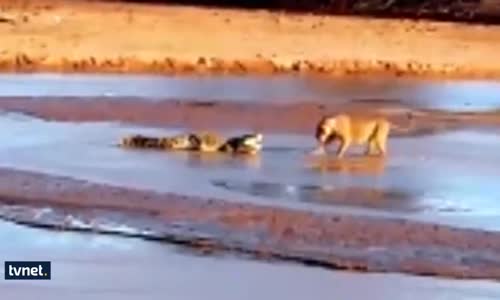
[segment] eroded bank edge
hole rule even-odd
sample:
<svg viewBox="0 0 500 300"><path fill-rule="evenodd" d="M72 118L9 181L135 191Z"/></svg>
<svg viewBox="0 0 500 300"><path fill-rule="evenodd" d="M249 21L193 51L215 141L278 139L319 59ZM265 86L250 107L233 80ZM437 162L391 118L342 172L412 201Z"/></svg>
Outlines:
<svg viewBox="0 0 500 300"><path fill-rule="evenodd" d="M276 207L237 203L216 199L207 199L117 187L38 173L8 169L0 169L0 204L0 218L26 225L51 228L121 234L185 245L207 252L220 251L248 255L260 259L272 258L322 266L327 268L353 270L369 272L399 272L419 275L500 280L500 233L468 229L402 220L331 214L322 214Z"/></svg>

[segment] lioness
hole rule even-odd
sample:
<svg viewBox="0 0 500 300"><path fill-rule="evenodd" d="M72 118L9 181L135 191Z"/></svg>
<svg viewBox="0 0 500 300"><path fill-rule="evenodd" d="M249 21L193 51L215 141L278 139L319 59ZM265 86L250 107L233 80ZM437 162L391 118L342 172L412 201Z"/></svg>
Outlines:
<svg viewBox="0 0 500 300"><path fill-rule="evenodd" d="M387 141L391 128L391 123L384 117L373 117L353 116L346 114L340 114L332 116L328 116L321 119L317 125L315 135L319 145L313 153L324 153L326 146L337 139L341 141L336 154L341 159L351 144L360 145L367 144L366 155L373 155L376 151L383 156L387 153ZM408 113L408 117L411 119L412 115Z"/></svg>
<svg viewBox="0 0 500 300"><path fill-rule="evenodd" d="M229 138L218 150L224 152L229 152L243 154L255 154L262 149L263 136L260 132L255 134L247 134L235 137Z"/></svg>

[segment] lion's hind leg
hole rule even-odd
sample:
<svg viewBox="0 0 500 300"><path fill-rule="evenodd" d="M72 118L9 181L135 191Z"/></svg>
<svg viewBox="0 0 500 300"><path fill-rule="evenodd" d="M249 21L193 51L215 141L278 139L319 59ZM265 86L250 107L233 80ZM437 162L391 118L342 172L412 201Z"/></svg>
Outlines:
<svg viewBox="0 0 500 300"><path fill-rule="evenodd" d="M390 124L387 122L383 122L377 126L377 131L375 137L375 144L378 151L380 155L384 156L387 152L387 143L390 130Z"/></svg>
<svg viewBox="0 0 500 300"><path fill-rule="evenodd" d="M374 155L378 149L378 145L377 144L375 136L374 138L370 138L367 144L367 146L365 154L368 155Z"/></svg>

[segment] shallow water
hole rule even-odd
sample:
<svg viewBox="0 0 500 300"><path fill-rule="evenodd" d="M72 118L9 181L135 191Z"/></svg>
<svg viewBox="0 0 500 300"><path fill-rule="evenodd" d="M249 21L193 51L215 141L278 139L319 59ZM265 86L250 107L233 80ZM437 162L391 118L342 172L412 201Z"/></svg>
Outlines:
<svg viewBox="0 0 500 300"><path fill-rule="evenodd" d="M110 122L74 124L44 121L17 114L2 114L0 118L3 142L0 146L0 165L125 186L281 206L320 211L407 218L468 227L500 230L500 187L494 179L500 176L498 131L460 131L420 137L390 139L388 160L355 158L341 161L306 156L313 143L312 137L297 135L265 135L265 148L261 156L254 159L237 158L220 155L195 155L119 149L115 144L121 136L131 133L172 134L182 129L145 128ZM184 250L163 244L99 235L86 235L68 232L48 232L0 222L0 241L0 255L7 260L51 260L53 264L53 280L49 282L0 282L0 289L5 298L20 299L46 298L57 299L165 299L227 299L307 299L313 295L319 299L391 299L398 300L429 299L470 299L491 300L500 298L500 284L482 281L459 281L413 277L396 274L357 274L310 268L294 265L257 262L231 257L203 257L186 254ZM292 102L297 101L320 102L358 100L383 100L415 107L473 111L500 108L500 82L484 81L439 81L363 78L327 80L309 80L298 77L169 77L97 75L9 74L0 76L0 96L56 97L61 96L92 97L138 97L148 102L161 99Z"/></svg>
<svg viewBox="0 0 500 300"><path fill-rule="evenodd" d="M0 77L0 97L11 96L38 97L59 97L63 96L82 97L137 97L146 100L170 99L187 100L212 100L266 102L290 102L303 101L326 102L336 101L340 103L355 100L382 100L397 104L404 104L413 107L465 111L500 109L500 81L480 81L468 80L438 81L419 79L356 77L337 79L306 78L298 76L212 76L179 76L173 77L159 76L105 75L3 74Z"/></svg>
<svg viewBox="0 0 500 300"><path fill-rule="evenodd" d="M3 114L0 118L0 127L10 129L4 132L4 141L0 146L0 166L45 172L112 184L166 192L174 192L191 195L315 210L418 219L460 226L500 230L500 187L495 179L500 175L498 150L500 145L496 132L462 131L419 137L391 139L389 144L390 154L386 160L356 156L357 149L353 149L353 157L342 161L308 156L314 141L309 136L268 134L265 138L263 154L252 159L219 155L200 155L184 153L130 150L115 147L121 136L132 133L171 134L181 130L137 127L116 123L71 123L49 122L16 114Z"/></svg>
<svg viewBox="0 0 500 300"><path fill-rule="evenodd" d="M500 298L500 284L488 281L454 280L408 276L396 274L364 274L332 271L283 263L267 263L228 256L218 257L189 254L173 246L134 239L69 232L52 232L22 227L0 221L0 240L9 242L0 244L0 255L7 260L50 260L52 264L52 279L48 281L0 281L0 289L4 298L20 300L37 298L48 299L121 299L176 299L181 300L204 299L307 299L314 295L314 299L337 299L410 300L428 299L433 300L451 299L456 300L491 300Z"/></svg>

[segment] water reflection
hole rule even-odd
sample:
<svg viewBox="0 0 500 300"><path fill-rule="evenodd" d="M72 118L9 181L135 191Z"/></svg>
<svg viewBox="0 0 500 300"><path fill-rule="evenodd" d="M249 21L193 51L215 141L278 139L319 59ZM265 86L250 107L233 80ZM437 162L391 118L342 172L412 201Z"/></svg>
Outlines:
<svg viewBox="0 0 500 300"><path fill-rule="evenodd" d="M231 154L215 152L211 153L190 152L182 151L175 151L173 152L169 152L172 156L185 162L191 167L198 168L216 167L233 168L248 168L259 169L261 166L261 155L231 155Z"/></svg>
<svg viewBox="0 0 500 300"><path fill-rule="evenodd" d="M322 205L356 207L386 211L405 212L415 212L427 210L433 208L431 206L427 207L422 205L414 195L403 190L391 189L382 189L374 187L358 186L349 186L345 187L341 186L297 185L276 182L256 181L235 180L216 180L212 181L213 185L223 189L271 199L278 202L277 198L286 201L297 201Z"/></svg>
<svg viewBox="0 0 500 300"><path fill-rule="evenodd" d="M365 100L366 99L384 101L382 102L401 103L414 107L464 111L472 111L498 109L500 106L500 81L462 80L432 80L422 79L367 77L359 77L336 80L308 80L307 85L309 89L317 89L322 91L322 93L331 95L333 99Z"/></svg>
<svg viewBox="0 0 500 300"><path fill-rule="evenodd" d="M366 156L358 154L359 155L353 155L339 159L334 156L330 155L311 156L307 162L308 166L313 170L323 173L330 172L334 172L363 175L381 175L384 173L386 165L386 157L382 156Z"/></svg>
<svg viewBox="0 0 500 300"><path fill-rule="evenodd" d="M67 74L63 75L49 74L1 74L0 79L0 96L41 97L135 97L147 99L212 100L266 102L290 102L305 101L342 103L353 100L375 100L390 101L416 107L452 110L471 111L494 109L500 108L500 81L475 81L471 80L439 81L420 79L388 78L380 77L314 78L280 75L282 76L177 76L111 75Z"/></svg>

